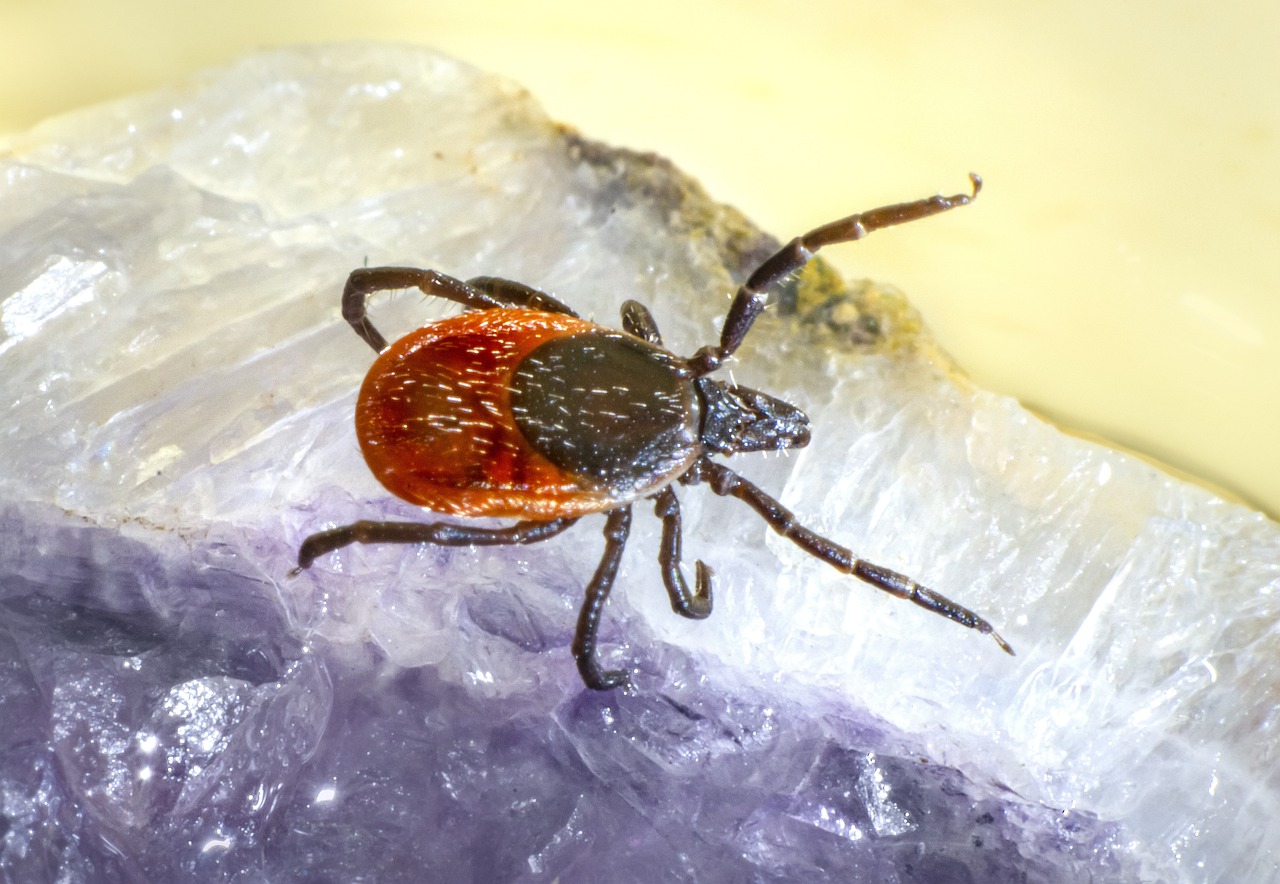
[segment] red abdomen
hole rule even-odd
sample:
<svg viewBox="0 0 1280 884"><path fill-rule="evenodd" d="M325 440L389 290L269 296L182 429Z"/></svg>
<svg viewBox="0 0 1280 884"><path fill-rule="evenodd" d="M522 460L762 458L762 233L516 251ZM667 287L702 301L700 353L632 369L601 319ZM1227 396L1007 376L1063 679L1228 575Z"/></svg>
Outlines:
<svg viewBox="0 0 1280 884"><path fill-rule="evenodd" d="M369 468L389 491L410 502L445 514L543 519L577 516L607 509L618 503L607 491L556 466L532 447L516 424L511 405L512 377L527 354L549 340L598 331L598 325L573 317L518 309L496 309L464 314L434 322L398 340L380 354L363 382L356 410L357 435Z"/></svg>

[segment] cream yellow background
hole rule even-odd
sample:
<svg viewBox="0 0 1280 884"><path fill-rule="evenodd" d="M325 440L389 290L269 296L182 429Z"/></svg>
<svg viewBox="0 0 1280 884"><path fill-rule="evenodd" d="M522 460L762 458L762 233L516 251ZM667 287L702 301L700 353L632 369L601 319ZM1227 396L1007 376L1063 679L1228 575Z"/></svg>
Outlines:
<svg viewBox="0 0 1280 884"><path fill-rule="evenodd" d="M1280 4L1005 0L877 2L512 2L453 4L430 0L163 2L159 0L0 0L0 132L24 128L49 115L159 84L249 51L296 42L385 39L428 44L528 85L554 116L615 144L659 151L699 178L712 192L784 238L856 209L964 187L971 168L989 184L974 208L829 252L845 273L894 283L906 291L945 346L981 385L1011 394L1065 425L1097 433L1220 484L1273 514L1280 513L1280 162Z"/></svg>

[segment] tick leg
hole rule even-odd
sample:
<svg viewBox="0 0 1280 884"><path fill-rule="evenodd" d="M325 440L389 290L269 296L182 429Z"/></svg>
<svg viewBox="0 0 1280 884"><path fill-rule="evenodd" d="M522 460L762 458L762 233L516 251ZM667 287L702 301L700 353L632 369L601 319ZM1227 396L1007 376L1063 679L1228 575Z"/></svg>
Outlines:
<svg viewBox="0 0 1280 884"><path fill-rule="evenodd" d="M596 640L600 617L617 573L631 524L631 507L627 505L609 512L604 530L605 550L601 561L586 591L585 599L579 614L572 650L582 678L587 687L597 690L608 690L628 684L629 678L625 670L601 670L596 659Z"/></svg>
<svg viewBox="0 0 1280 884"><path fill-rule="evenodd" d="M703 347L689 360L696 376L708 374L736 351L765 306L766 294L769 289L803 267L822 246L858 240L877 230L917 220L970 203L980 192L982 179L971 172L972 192L948 197L935 196L911 202L885 206L849 216L819 227L793 240L761 264L739 289L732 303L723 326L719 345Z"/></svg>
<svg viewBox="0 0 1280 884"><path fill-rule="evenodd" d="M447 546L480 546L535 543L559 534L575 522L577 518L563 518L550 521L522 521L505 528L486 528L440 522L432 523L373 521L360 521L313 534L306 538L299 549L297 572L310 567L316 558L354 543L433 544Z"/></svg>
<svg viewBox="0 0 1280 884"><path fill-rule="evenodd" d="M779 502L728 468L704 457L699 460L687 475L690 483L705 479L717 495L731 496L743 501L763 517L773 530L794 543L805 551L842 572L856 577L888 593L911 602L962 625L990 635L1003 650L1012 655L1014 650L994 629L989 622L972 611L917 583L906 576L860 559L849 550L799 525L793 514Z"/></svg>
<svg viewBox="0 0 1280 884"><path fill-rule="evenodd" d="M674 612L691 619L703 619L709 616L712 610L711 569L700 560L696 561L695 590L691 592L680 569L682 533L681 516L678 499L670 486L653 496L655 503L655 514L663 520L663 527L659 559L663 578Z"/></svg>
<svg viewBox="0 0 1280 884"><path fill-rule="evenodd" d="M482 276L469 279L467 284L500 300L507 306L520 307L550 313L564 314L576 317L577 313L558 299L539 290L519 282L495 277Z"/></svg>
<svg viewBox="0 0 1280 884"><path fill-rule="evenodd" d="M628 300L622 305L621 314L623 327L626 332L649 343L656 345L662 345L662 340L655 321L647 307L635 300Z"/></svg>
<svg viewBox="0 0 1280 884"><path fill-rule="evenodd" d="M386 339L374 328L367 315L367 297L381 291L417 288L427 296L438 297L461 304L470 309L481 310L510 306L508 301L462 281L433 270L405 267L376 267L355 269L349 276L342 298L342 314L360 337L380 354L387 346Z"/></svg>

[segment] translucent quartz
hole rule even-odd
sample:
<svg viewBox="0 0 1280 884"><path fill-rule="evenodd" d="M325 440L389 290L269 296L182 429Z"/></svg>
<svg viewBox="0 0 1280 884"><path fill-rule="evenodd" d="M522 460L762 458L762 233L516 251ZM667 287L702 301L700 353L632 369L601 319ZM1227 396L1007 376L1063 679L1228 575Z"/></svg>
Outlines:
<svg viewBox="0 0 1280 884"><path fill-rule="evenodd" d="M647 303L675 353L714 340L735 283L775 245L660 159L596 146L549 122L526 93L422 49L352 45L265 53L163 91L57 118L7 142L0 154L0 384L7 410L0 448L0 875L13 880L277 880L594 880L1263 881L1276 877L1280 533L1274 523L1125 454L1067 436L958 377L892 291L845 287L819 268L803 277L799 312L769 311L726 374L802 405L815 421L812 445L786 456L740 456L733 466L785 500L809 525L989 616L1019 653L839 575L772 534L741 504L683 488L687 564L701 557L715 570L716 614L697 624L672 615L656 567L657 524L643 504L601 634L605 663L633 668L634 692L584 692L568 651L577 605L602 548L595 518L544 544L512 550L349 548L289 577L299 540L322 527L363 518L428 518L385 494L360 461L350 415L371 352L340 319L337 299L348 271L363 264L406 264L525 280L611 325L626 297ZM448 309L412 294L374 299L380 327L393 337Z"/></svg>

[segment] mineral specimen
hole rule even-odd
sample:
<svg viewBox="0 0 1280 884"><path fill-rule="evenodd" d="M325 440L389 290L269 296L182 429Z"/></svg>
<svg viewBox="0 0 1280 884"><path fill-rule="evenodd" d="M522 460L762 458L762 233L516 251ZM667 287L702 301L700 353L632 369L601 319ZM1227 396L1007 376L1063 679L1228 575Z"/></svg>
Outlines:
<svg viewBox="0 0 1280 884"><path fill-rule="evenodd" d="M421 514L384 493L359 459L350 413L370 352L337 315L342 281L360 264L406 264L525 280L611 325L626 297L648 303L676 353L711 341L735 284L775 244L662 160L600 146L549 122L525 92L420 48L353 45L263 53L172 88L54 119L0 145L0 385L6 405L0 479L0 876L7 880L471 880L1262 881L1276 878L1280 531L1274 523L1129 456L1058 433L1005 398L972 389L937 352L898 295L871 285L848 287L818 266L754 330L734 376L803 405L814 419L814 443L794 455L735 463L820 531L967 603L996 620L1020 656L832 572L778 539L738 503L683 491L687 552L717 569L717 613L700 623L673 617L653 568L657 522L640 517L601 635L606 661L635 665L633 692L585 692L565 648L602 540L589 520L554 541L514 550L351 548L290 578L299 539L331 523ZM413 295L379 301L380 326L404 332L442 309ZM966 170L922 170L931 186L953 187ZM851 211L865 207L855 172L842 171Z"/></svg>

